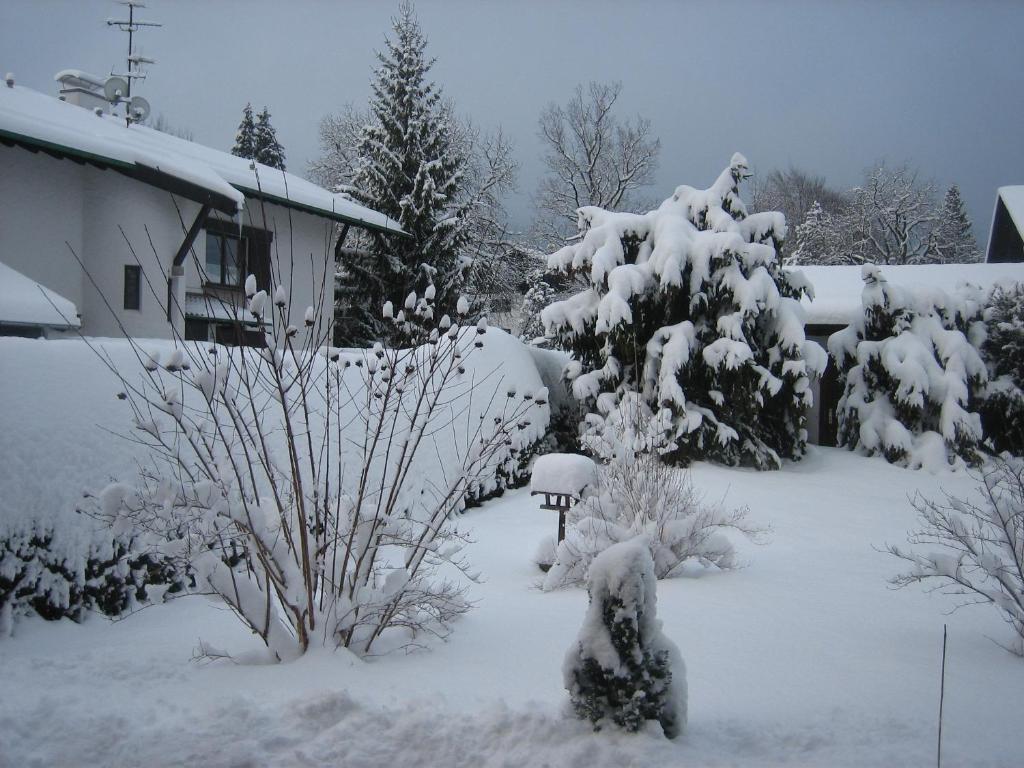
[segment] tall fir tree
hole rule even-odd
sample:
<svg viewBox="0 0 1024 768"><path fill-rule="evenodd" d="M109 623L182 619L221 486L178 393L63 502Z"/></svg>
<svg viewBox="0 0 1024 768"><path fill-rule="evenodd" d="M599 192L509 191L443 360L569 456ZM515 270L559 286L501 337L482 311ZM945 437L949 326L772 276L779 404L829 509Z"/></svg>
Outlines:
<svg viewBox="0 0 1024 768"><path fill-rule="evenodd" d="M422 293L432 284L437 313L453 315L465 275L460 251L469 238L466 213L458 204L466 158L459 149L454 118L443 101L440 89L427 77L434 61L424 56L427 43L411 3L403 2L393 23L393 36L386 40L386 50L376 53L379 64L375 71L368 119L357 146L356 169L349 192L356 200L395 219L410 237L375 236L365 249L346 251L342 258L343 290L358 298L339 325L337 343L361 346L379 339L392 342L395 324L382 318L381 309L387 300L400 307L412 291Z"/></svg>
<svg viewBox="0 0 1024 768"><path fill-rule="evenodd" d="M976 262L980 260L981 255L971 229L971 224L958 185L954 184L947 190L937 224L932 234L932 248L937 261L945 263L961 263Z"/></svg>
<svg viewBox="0 0 1024 768"><path fill-rule="evenodd" d="M253 114L251 103L247 103L243 111L243 116L238 128L236 135L235 144L231 151L232 155L251 159L255 157L256 149L256 126Z"/></svg>
<svg viewBox="0 0 1024 768"><path fill-rule="evenodd" d="M255 147L253 159L264 165L285 171L285 157L284 150L277 138L275 130L270 122L271 115L265 105L257 118L255 129Z"/></svg>

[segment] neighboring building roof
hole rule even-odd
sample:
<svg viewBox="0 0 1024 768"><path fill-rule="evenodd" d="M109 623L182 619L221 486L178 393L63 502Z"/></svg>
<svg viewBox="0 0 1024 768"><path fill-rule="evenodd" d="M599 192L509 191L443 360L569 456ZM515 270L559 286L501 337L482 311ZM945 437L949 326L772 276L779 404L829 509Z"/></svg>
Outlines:
<svg viewBox="0 0 1024 768"><path fill-rule="evenodd" d="M32 280L20 272L0 262L0 324L38 326L64 329L81 327L77 308L73 303L55 292Z"/></svg>
<svg viewBox="0 0 1024 768"><path fill-rule="evenodd" d="M124 118L95 112L21 86L6 87L0 82L0 142L29 148L115 170L233 215L243 206L246 197L264 200L350 224L386 232L402 233L400 226L388 217L294 175L136 124L126 127Z"/></svg>
<svg viewBox="0 0 1024 768"><path fill-rule="evenodd" d="M999 198L1001 198L1010 216L1021 233L1024 233L1024 185L1019 185L1015 186L1004 186L999 188L997 192Z"/></svg>
<svg viewBox="0 0 1024 768"><path fill-rule="evenodd" d="M864 286L859 265L848 266L812 266L786 267L787 270L800 270L814 288L815 297L812 302L804 298L803 305L807 313L806 325L848 325L862 312L861 296ZM890 282L908 287L938 289L948 292L965 283L987 288L1020 282L1024 284L1024 263L973 264L883 265L879 267L883 276Z"/></svg>
<svg viewBox="0 0 1024 768"><path fill-rule="evenodd" d="M998 189L986 257L986 262L1017 262L1024 261L1024 186L1005 186Z"/></svg>

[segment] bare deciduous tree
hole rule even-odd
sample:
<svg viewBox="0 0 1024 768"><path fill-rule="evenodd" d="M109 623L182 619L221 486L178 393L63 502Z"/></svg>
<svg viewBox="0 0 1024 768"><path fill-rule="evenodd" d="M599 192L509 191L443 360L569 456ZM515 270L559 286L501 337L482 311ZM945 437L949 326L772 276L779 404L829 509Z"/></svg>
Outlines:
<svg viewBox="0 0 1024 768"><path fill-rule="evenodd" d="M851 203L844 224L853 236L852 248L864 262L879 264L919 264L939 261L940 257L933 251L931 234L939 218L933 182L920 180L918 171L906 165L890 168L884 163L878 163L866 173L864 183L850 191Z"/></svg>
<svg viewBox="0 0 1024 768"><path fill-rule="evenodd" d="M963 599L959 605L990 604L998 609L1016 637L1006 648L1017 655L1024 656L1024 460L1003 455L986 468L981 476L980 501L959 498L947 494L945 500L937 501L918 496L913 502L922 526L909 534L908 540L913 545L935 546L942 549L925 554L891 545L886 548L893 555L911 564L912 569L893 578L892 583L900 587L916 583L935 584L932 588Z"/></svg>
<svg viewBox="0 0 1024 768"><path fill-rule="evenodd" d="M825 215L833 216L847 209L848 201L845 194L828 186L823 176L815 176L791 165L787 170L776 169L763 176L755 174L751 186L751 211L780 211L785 215L788 231L783 250L784 256L792 253L796 246L796 228L805 221L817 202Z"/></svg>
<svg viewBox="0 0 1024 768"><path fill-rule="evenodd" d="M652 182L660 150L660 140L652 136L650 120L640 117L622 123L613 112L622 90L621 83L605 84L592 82L586 88L578 84L572 97L564 106L552 103L545 108L539 120L539 132L547 150L544 158L549 174L541 181L536 197L538 216L535 232L549 250L562 245L577 232L577 209L583 206L596 206L609 210L630 210L641 202L635 199L635 192Z"/></svg>

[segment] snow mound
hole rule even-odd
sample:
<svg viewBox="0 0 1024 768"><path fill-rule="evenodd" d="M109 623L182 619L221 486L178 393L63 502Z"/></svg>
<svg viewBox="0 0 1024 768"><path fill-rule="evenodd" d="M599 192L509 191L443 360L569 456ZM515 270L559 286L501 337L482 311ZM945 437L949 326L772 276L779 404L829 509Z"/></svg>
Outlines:
<svg viewBox="0 0 1024 768"><path fill-rule="evenodd" d="M579 498L587 487L596 487L598 480L597 468L593 460L585 456L574 454L554 453L542 456L537 459L532 470L530 486L532 492L540 493L564 494Z"/></svg>
<svg viewBox="0 0 1024 768"><path fill-rule="evenodd" d="M64 297L34 281L0 261L0 323L43 326L63 329L80 327L77 307Z"/></svg>

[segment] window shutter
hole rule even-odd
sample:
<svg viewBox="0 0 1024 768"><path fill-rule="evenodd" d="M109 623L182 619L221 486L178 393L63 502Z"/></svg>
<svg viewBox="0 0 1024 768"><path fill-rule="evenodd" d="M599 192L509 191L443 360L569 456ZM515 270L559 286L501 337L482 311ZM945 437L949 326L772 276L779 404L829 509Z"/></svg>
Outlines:
<svg viewBox="0 0 1024 768"><path fill-rule="evenodd" d="M271 278L270 249L271 241L268 233L257 231L247 233L248 243L249 271L255 276L258 289L271 293Z"/></svg>

